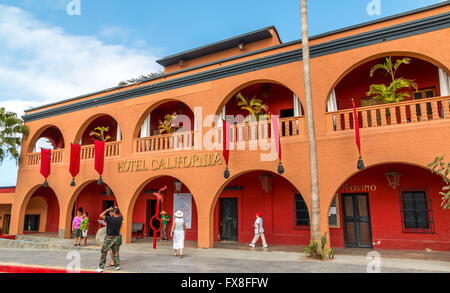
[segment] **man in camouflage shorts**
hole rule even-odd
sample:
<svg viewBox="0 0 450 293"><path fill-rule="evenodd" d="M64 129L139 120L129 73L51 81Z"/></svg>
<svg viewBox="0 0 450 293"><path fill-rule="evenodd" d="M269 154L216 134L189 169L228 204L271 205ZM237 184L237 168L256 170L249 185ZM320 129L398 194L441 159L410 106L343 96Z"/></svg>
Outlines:
<svg viewBox="0 0 450 293"><path fill-rule="evenodd" d="M106 261L106 257L109 250L111 249L113 255L114 267L115 271L120 269L119 264L120 260L119 259L120 235L120 229L122 224L123 218L120 214L118 207L112 208L112 207L100 214L100 218L104 219L106 223L106 234L104 242L102 246L101 255L99 266L96 271L99 272L103 272ZM108 211L113 211L112 216L105 216Z"/></svg>

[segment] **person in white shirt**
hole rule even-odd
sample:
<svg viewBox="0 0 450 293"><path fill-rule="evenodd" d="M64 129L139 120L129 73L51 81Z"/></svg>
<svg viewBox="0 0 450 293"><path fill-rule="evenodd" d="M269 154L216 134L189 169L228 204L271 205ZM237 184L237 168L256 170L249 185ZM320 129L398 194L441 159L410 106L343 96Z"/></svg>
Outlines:
<svg viewBox="0 0 450 293"><path fill-rule="evenodd" d="M252 241L249 245L251 247L255 247L255 244L261 236L262 244L263 242L263 247L266 248L268 247L264 236L264 230L263 225L262 214L260 213L256 213L256 219L254 225L255 236L254 237Z"/></svg>

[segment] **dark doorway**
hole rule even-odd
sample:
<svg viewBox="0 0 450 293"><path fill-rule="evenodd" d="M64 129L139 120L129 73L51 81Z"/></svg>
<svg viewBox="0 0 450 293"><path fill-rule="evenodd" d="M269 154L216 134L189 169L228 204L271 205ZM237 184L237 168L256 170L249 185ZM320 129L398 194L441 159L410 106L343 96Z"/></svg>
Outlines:
<svg viewBox="0 0 450 293"><path fill-rule="evenodd" d="M238 203L237 198L220 198L220 239L223 240L234 241L238 241Z"/></svg>
<svg viewBox="0 0 450 293"><path fill-rule="evenodd" d="M37 232L39 232L40 216L41 215L25 215L24 227L24 231Z"/></svg>
<svg viewBox="0 0 450 293"><path fill-rule="evenodd" d="M3 232L1 233L5 234L9 234L9 232L11 216L10 214L4 214L3 228Z"/></svg>
<svg viewBox="0 0 450 293"><path fill-rule="evenodd" d="M147 203L148 201L147 207L148 205L147 212L147 225L148 223L147 230L147 236L149 237L153 237L153 231L150 225L150 220L155 214L156 210L156 206L157 200L148 200ZM154 228L157 229L159 228L160 224L160 222L155 218L152 223ZM161 232L157 232L157 237L159 237L160 233Z"/></svg>
<svg viewBox="0 0 450 293"><path fill-rule="evenodd" d="M356 194L341 194L342 200L344 232L345 247L353 247L372 248L372 240L370 216L370 212L368 198L368 193L360 193Z"/></svg>

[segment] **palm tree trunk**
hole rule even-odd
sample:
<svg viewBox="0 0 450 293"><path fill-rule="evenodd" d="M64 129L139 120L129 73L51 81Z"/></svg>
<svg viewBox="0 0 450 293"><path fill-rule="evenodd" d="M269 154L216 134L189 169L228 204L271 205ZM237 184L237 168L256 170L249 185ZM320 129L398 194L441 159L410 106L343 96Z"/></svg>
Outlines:
<svg viewBox="0 0 450 293"><path fill-rule="evenodd" d="M318 180L317 157L315 131L313 109L311 84L310 69L309 39L308 36L307 13L307 0L300 0L301 10L301 24L302 36L301 40L302 48L302 57L306 105L306 112L307 128L309 147L310 177L311 207L311 223L310 227L311 233L311 240L320 241L321 236L320 217L320 210L319 189Z"/></svg>

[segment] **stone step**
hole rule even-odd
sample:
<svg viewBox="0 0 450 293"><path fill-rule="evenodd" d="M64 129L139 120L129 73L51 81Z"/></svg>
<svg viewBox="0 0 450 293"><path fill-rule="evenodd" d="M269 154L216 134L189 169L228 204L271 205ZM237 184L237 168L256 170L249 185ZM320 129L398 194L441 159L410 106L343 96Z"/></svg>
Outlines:
<svg viewBox="0 0 450 293"><path fill-rule="evenodd" d="M59 243L56 241L52 242L48 241L30 241L19 239L14 240L6 239L0 239L0 248L8 248L31 249L55 250L83 250L100 251L101 247L96 246L78 247L73 246L73 243L69 244L65 243Z"/></svg>

